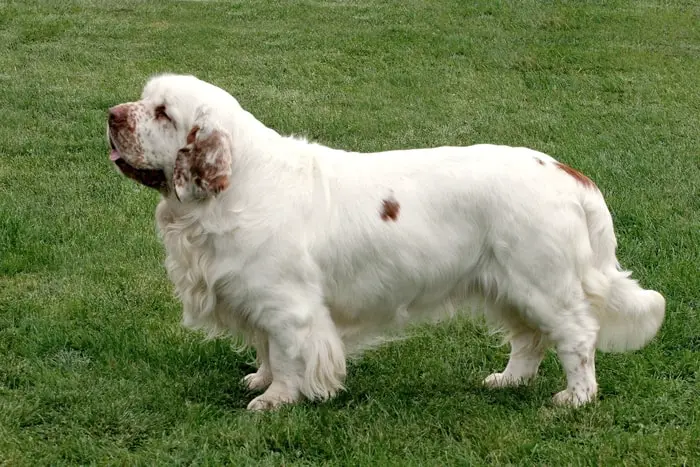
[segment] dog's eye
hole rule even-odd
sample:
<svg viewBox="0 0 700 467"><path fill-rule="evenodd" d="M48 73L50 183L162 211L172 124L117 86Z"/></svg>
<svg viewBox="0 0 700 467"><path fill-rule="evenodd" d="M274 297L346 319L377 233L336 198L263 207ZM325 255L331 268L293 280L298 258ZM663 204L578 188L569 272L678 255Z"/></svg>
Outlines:
<svg viewBox="0 0 700 467"><path fill-rule="evenodd" d="M156 107L155 106L154 112L155 118L159 120L163 120L172 121L169 115L167 114L165 105L160 105Z"/></svg>

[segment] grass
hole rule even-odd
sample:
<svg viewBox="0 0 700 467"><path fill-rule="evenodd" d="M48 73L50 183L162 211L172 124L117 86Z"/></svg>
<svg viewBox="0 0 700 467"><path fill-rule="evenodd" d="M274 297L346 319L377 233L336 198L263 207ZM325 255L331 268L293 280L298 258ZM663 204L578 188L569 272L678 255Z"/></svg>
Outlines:
<svg viewBox="0 0 700 467"><path fill-rule="evenodd" d="M636 465L700 464L700 169L700 6L693 2L498 2L402 1L266 2L37 0L0 2L0 75L2 122L0 129L0 465L70 464L403 465L449 464ZM180 310L162 266L163 252L154 229L155 194L117 175L106 157L105 118L108 106L137 98L146 77L161 71L189 72L227 88L262 121L284 133L302 134L332 146L364 150L488 142L527 146L544 151L590 175L603 190L616 220L621 260L646 286L660 290L668 299L668 317L658 337L641 352L597 356L600 402L576 411L552 407L550 397L566 384L555 356L546 358L538 379L530 387L500 391L484 390L478 381L506 363L507 351L480 326L461 321L417 329L414 337L371 352L350 366L346 392L326 404L305 403L270 414L249 414L243 409L250 397L237 383L249 369L250 355L236 355L226 341L208 341L179 327Z"/></svg>

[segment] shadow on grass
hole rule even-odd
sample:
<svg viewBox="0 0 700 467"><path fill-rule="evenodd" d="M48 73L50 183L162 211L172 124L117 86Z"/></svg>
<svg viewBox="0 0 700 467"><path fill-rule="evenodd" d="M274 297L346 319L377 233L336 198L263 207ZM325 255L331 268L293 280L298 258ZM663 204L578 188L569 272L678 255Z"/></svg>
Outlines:
<svg viewBox="0 0 700 467"><path fill-rule="evenodd" d="M517 411L546 402L552 394L550 382L535 382L531 385L514 388L490 389L483 387L475 376L466 373L457 379L439 375L434 379L414 379L399 368L381 375L367 375L357 364L351 363L348 369L346 388L330 401L322 402L304 402L303 405L311 407L321 405L338 410L344 410L368 403L378 403L388 411L402 410L408 407L432 405L442 403L473 405L496 405L508 410ZM178 349L176 358L163 363L162 371L167 372L171 378L181 379L180 397L189 402L211 404L225 410L245 409L249 401L260 393L247 390L241 383L243 376L256 370L250 353L237 353L224 341L191 343Z"/></svg>

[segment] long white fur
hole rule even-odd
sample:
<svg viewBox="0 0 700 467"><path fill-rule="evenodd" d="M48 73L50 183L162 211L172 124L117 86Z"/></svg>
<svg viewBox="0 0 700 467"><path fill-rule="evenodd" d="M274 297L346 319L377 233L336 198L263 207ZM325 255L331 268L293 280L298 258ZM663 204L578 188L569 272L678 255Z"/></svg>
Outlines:
<svg viewBox="0 0 700 467"><path fill-rule="evenodd" d="M641 288L617 267L612 220L599 189L582 183L560 168L554 158L529 149L492 145L390 151L370 154L348 152L281 135L263 125L224 90L190 76L164 75L149 80L138 105L144 107L166 104L178 126L164 130L151 120L140 120L138 126L145 155L153 167L162 167L170 178L176 153L193 124L216 126L230 133L233 142L230 187L222 193L204 200L163 197L157 209L157 220L167 252L166 267L183 305L184 324L211 333L242 333L258 351L259 371L245 378L249 388L267 390L250 403L249 409L267 409L302 398L324 399L341 390L346 373L345 358L382 333L421 319L437 319L451 315L470 299L481 300L488 321L506 330L511 344L511 358L505 370L487 377L484 384L496 387L522 383L534 376L547 346L555 346L567 375L567 388L555 396L556 403L578 405L594 400L597 389L594 370L594 349L622 351L640 348L655 336L664 318L665 301L659 293ZM395 221L382 215L385 200L392 199L400 205Z"/></svg>

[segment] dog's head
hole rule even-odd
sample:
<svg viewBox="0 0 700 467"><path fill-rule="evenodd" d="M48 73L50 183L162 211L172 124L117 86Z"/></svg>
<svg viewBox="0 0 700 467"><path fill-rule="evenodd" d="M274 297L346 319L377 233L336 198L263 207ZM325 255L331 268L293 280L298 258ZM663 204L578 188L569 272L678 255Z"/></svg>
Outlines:
<svg viewBox="0 0 700 467"><path fill-rule="evenodd" d="M173 75L163 75L151 79L144 88L141 100L118 105L109 109L108 122L108 137L111 148L110 158L124 175L144 185L158 190L165 194L173 191L181 201L203 199L216 195L228 187L231 170L233 143L224 123L231 112L240 107L235 99L222 89L191 76Z"/></svg>

